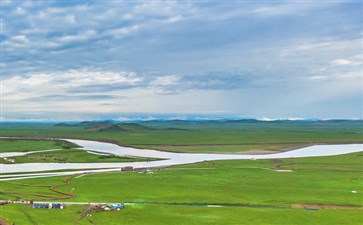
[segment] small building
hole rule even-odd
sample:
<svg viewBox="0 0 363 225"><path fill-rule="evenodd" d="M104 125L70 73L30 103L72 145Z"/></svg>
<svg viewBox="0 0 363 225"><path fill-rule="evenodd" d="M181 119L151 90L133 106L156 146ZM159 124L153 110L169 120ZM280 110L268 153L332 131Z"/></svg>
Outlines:
<svg viewBox="0 0 363 225"><path fill-rule="evenodd" d="M97 212L106 211L118 211L124 208L125 207L123 203L100 203L95 205L94 206L93 204L92 209Z"/></svg>
<svg viewBox="0 0 363 225"><path fill-rule="evenodd" d="M134 168L131 166L125 166L127 167L123 167L122 166L121 171L129 172L127 171L134 171Z"/></svg>
<svg viewBox="0 0 363 225"><path fill-rule="evenodd" d="M11 203L22 204L29 204L29 201L28 201L24 199L20 199L16 200L12 200Z"/></svg>
<svg viewBox="0 0 363 225"><path fill-rule="evenodd" d="M120 204L122 203L118 204L111 204L110 206L111 210L119 210L124 208L124 204Z"/></svg>
<svg viewBox="0 0 363 225"><path fill-rule="evenodd" d="M1 200L0 203L0 205L4 205L9 204L9 201L7 200Z"/></svg>
<svg viewBox="0 0 363 225"><path fill-rule="evenodd" d="M55 209L62 209L64 208L64 204L63 203L59 203L45 202L33 202L32 207L33 208L38 208Z"/></svg>

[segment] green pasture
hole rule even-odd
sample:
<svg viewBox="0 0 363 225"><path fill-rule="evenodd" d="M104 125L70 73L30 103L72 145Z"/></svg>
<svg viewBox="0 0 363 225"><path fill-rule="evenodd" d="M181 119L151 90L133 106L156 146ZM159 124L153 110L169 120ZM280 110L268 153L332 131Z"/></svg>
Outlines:
<svg viewBox="0 0 363 225"><path fill-rule="evenodd" d="M292 172L278 172L270 168L279 163L275 163L270 160L241 160L217 161L186 165L168 169L154 170L152 174L134 172L118 173L104 173L88 175L73 179L70 184L59 188L61 190L67 192L73 191L77 196L69 201L98 202L109 201L169 203L189 203L242 204L284 206L294 204L325 204L362 206L363 193L362 172L358 167L359 161L354 159L356 163L341 166L351 158L357 158L361 153L352 153L347 155L323 157L316 157L321 159L322 165L318 166L312 170L300 170L306 168L305 163L307 159L294 159L296 169ZM1 182L1 190L12 191L16 188L18 183L30 185L23 189L28 193L34 193L45 190L37 185L44 184L60 184L65 177L52 177L13 181L7 181ZM330 159L331 163L336 163L335 170L331 170L324 165ZM2 198L11 198L4 194Z"/></svg>
<svg viewBox="0 0 363 225"><path fill-rule="evenodd" d="M58 149L74 147L76 147L76 145L75 144L60 140L37 140L11 139L0 139L0 152L21 152L36 151L41 150Z"/></svg>
<svg viewBox="0 0 363 225"><path fill-rule="evenodd" d="M136 145L135 147L156 149L162 151L179 152L193 153L196 152L212 153L225 152L242 152L254 150L260 150L279 151L289 149L297 148L302 146L302 144L277 143L278 144L238 144L222 145L224 144L218 145L214 144L206 145L150 145Z"/></svg>
<svg viewBox="0 0 363 225"><path fill-rule="evenodd" d="M167 224L213 224L294 225L316 224L323 225L354 225L363 223L362 210L337 208L350 206L363 207L363 152L323 157L298 158L275 160L235 160L206 162L152 170L154 173L138 172L122 172L89 174L84 176L76 175L68 184L63 181L70 177L54 177L7 181L0 182L1 199L24 199L43 200L49 196L56 200L68 196L75 196L61 201L98 202L131 202L136 204L127 206L124 210L113 212L91 213L91 215L82 219L80 215L86 206L70 206L63 210L33 209L27 206L13 204L0 206L0 218L11 224L33 225L38 224L76 224L130 224L160 225ZM116 125L87 123L67 125L33 124L3 125L2 135L45 137L67 137L92 139L116 142L123 145L184 152L241 152L251 150L277 150L318 143L357 143L363 141L363 127L361 121L307 122L287 122L273 123L247 122L192 122L175 121L167 123L159 122L145 122L141 124ZM76 150L54 141L41 141L29 140L8 142L0 139L1 151L8 151L29 151L62 148L62 150L45 153L34 153L27 156L32 158L18 157L16 162L37 162L42 158L67 158L68 162L99 162L99 156ZM329 205L333 209L306 210L301 208L290 208L295 204L306 204ZM203 207L199 205L220 204L226 207ZM292 172L280 172L276 170L292 170ZM117 159L107 158L105 163ZM52 188L64 193L54 192Z"/></svg>
<svg viewBox="0 0 363 225"><path fill-rule="evenodd" d="M321 143L354 143L363 142L363 121L293 121L271 122L247 121L204 121L200 122L180 121L150 121L137 124L132 123L128 124L122 123L110 125L110 122L86 122L78 124L5 124L2 128L2 135L9 136L31 136L54 137L84 138L116 142L122 145L127 145L137 147L159 149L168 151L187 152L241 152L251 150L269 150L284 149L308 144Z"/></svg>
<svg viewBox="0 0 363 225"><path fill-rule="evenodd" d="M64 163L77 163L100 162L128 162L147 161L151 161L156 159L148 158L137 158L123 157L111 155L99 155L88 153L87 151L75 149L64 149L62 150L53 151L47 152L41 152L37 153L37 152L25 155L26 156L9 157L9 159L14 159L16 163L33 163L42 162L47 163L51 162ZM0 158L0 163L10 163L10 162Z"/></svg>
<svg viewBox="0 0 363 225"><path fill-rule="evenodd" d="M93 224L104 225L118 225L122 224L135 225L168 225L172 224L177 225L221 225L219 224L234 225L250 224L257 225L304 225L308 224L331 225L360 225L363 219L362 210L328 209L323 209L315 211L310 211L302 209L284 209L262 208L227 207L213 208L190 206L150 205L141 205L127 206L124 210L111 212L90 213L91 216L87 216L81 219L80 213L88 206L70 206L62 210L52 209L33 209L28 206L22 205L6 205L0 207L1 217L6 219L10 224L33 225L57 225L61 223L65 225L89 225Z"/></svg>
<svg viewBox="0 0 363 225"><path fill-rule="evenodd" d="M75 198L61 201L104 202L133 202L138 203L118 212L91 213L92 217L87 217L80 220L80 213L86 206L74 206L61 210L39 209L32 209L27 206L13 205L0 206L1 216L16 224L46 224L56 224L61 221L65 224L170 224L170 220L175 224L252 224L277 224L281 225L300 224L360 224L363 220L362 209L329 209L309 210L288 208L293 204L312 204L354 206L363 206L363 188L361 164L361 152L344 155L293 159L284 159L279 161L265 160L235 160L206 162L186 165L160 170L153 170L153 174L133 172L90 174L72 179L68 185L63 182L67 177L53 177L1 182L2 199L27 198L26 199L42 200L37 194L62 198L63 195L50 190L49 186L59 186L57 189L67 193L75 193ZM292 172L278 172L270 168L279 164L283 170L292 166L296 169ZM228 207L208 208L197 205L222 204ZM314 166L310 166L308 162L312 162Z"/></svg>

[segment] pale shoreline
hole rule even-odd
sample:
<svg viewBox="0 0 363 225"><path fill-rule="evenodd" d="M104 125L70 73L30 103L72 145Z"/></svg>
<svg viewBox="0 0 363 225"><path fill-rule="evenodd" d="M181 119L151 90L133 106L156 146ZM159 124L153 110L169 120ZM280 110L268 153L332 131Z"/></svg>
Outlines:
<svg viewBox="0 0 363 225"><path fill-rule="evenodd" d="M359 142L349 142L345 141L335 142L288 142L284 143L280 142L272 143L274 142L262 143L252 143L230 144L203 144L181 145L152 145L150 148L130 145L107 139L96 139L79 137L59 136L54 137L48 136L1 136L0 139L17 139L52 140L76 139L78 140L93 141L107 143L111 144L115 144L121 147L125 147L132 148L140 150L152 150L164 152L168 153L172 153L201 154L224 154L247 155L259 155L279 153L291 151L302 148L319 145L332 145L355 144L363 144L363 141ZM151 147L154 146L214 146L239 146L253 145L262 144L260 145L268 144L278 144L295 145L279 149L270 150L262 149L258 149L236 152L202 152L198 151L194 152L187 152L168 150Z"/></svg>
<svg viewBox="0 0 363 225"><path fill-rule="evenodd" d="M268 152L259 152L264 154L255 155L241 154L230 154L226 153L222 154L177 153L173 153L169 152L143 149L139 149L128 147L123 147L112 143L75 139L62 139L84 147L78 148L84 151L91 150L103 153L109 153L121 156L130 155L137 157L147 157L165 159L156 161L144 162L107 163L32 163L10 164L1 164L1 173L20 173L16 175L3 175L1 180L21 179L41 177L52 176L57 176L86 173L121 171L121 168L131 166L136 169L144 169L148 168L153 169L200 162L220 160L240 160L273 159L293 158L310 157L329 156L344 154L363 151L363 144L354 144L316 145L283 152L273 152L273 154L265 154ZM46 171L57 170L65 170L63 169L78 170L82 170L80 171L45 173ZM24 172L33 172L32 175L20 174ZM91 168L96 170L90 171ZM20 137L12 137L15 138L22 138Z"/></svg>

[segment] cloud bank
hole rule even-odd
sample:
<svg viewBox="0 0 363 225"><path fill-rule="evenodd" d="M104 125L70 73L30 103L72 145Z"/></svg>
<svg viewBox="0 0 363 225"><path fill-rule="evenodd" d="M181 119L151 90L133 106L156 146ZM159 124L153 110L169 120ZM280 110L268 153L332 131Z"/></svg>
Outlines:
<svg viewBox="0 0 363 225"><path fill-rule="evenodd" d="M67 2L53 1L2 1L1 34L1 58L2 118L6 120L39 118L56 119L86 118L92 119L129 113L228 114L259 118L363 118L362 87L363 83L362 66L363 56L361 11L362 3L354 1L314 2L232 2L226 3L171 1L130 2L114 1L103 2L95 1Z"/></svg>

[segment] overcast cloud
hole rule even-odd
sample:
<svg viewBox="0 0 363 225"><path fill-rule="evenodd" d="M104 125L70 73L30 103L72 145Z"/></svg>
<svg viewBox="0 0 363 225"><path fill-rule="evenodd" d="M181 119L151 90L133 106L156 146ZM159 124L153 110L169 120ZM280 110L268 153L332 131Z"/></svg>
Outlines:
<svg viewBox="0 0 363 225"><path fill-rule="evenodd" d="M309 118L363 118L363 79L362 66L363 58L362 27L363 3L359 1L276 1L236 2L180 1L74 1L25 1L3 0L1 4L1 32L2 120L54 120L113 119L134 113L143 115L165 113L181 115L188 114L234 115L251 118L286 118L290 117Z"/></svg>

